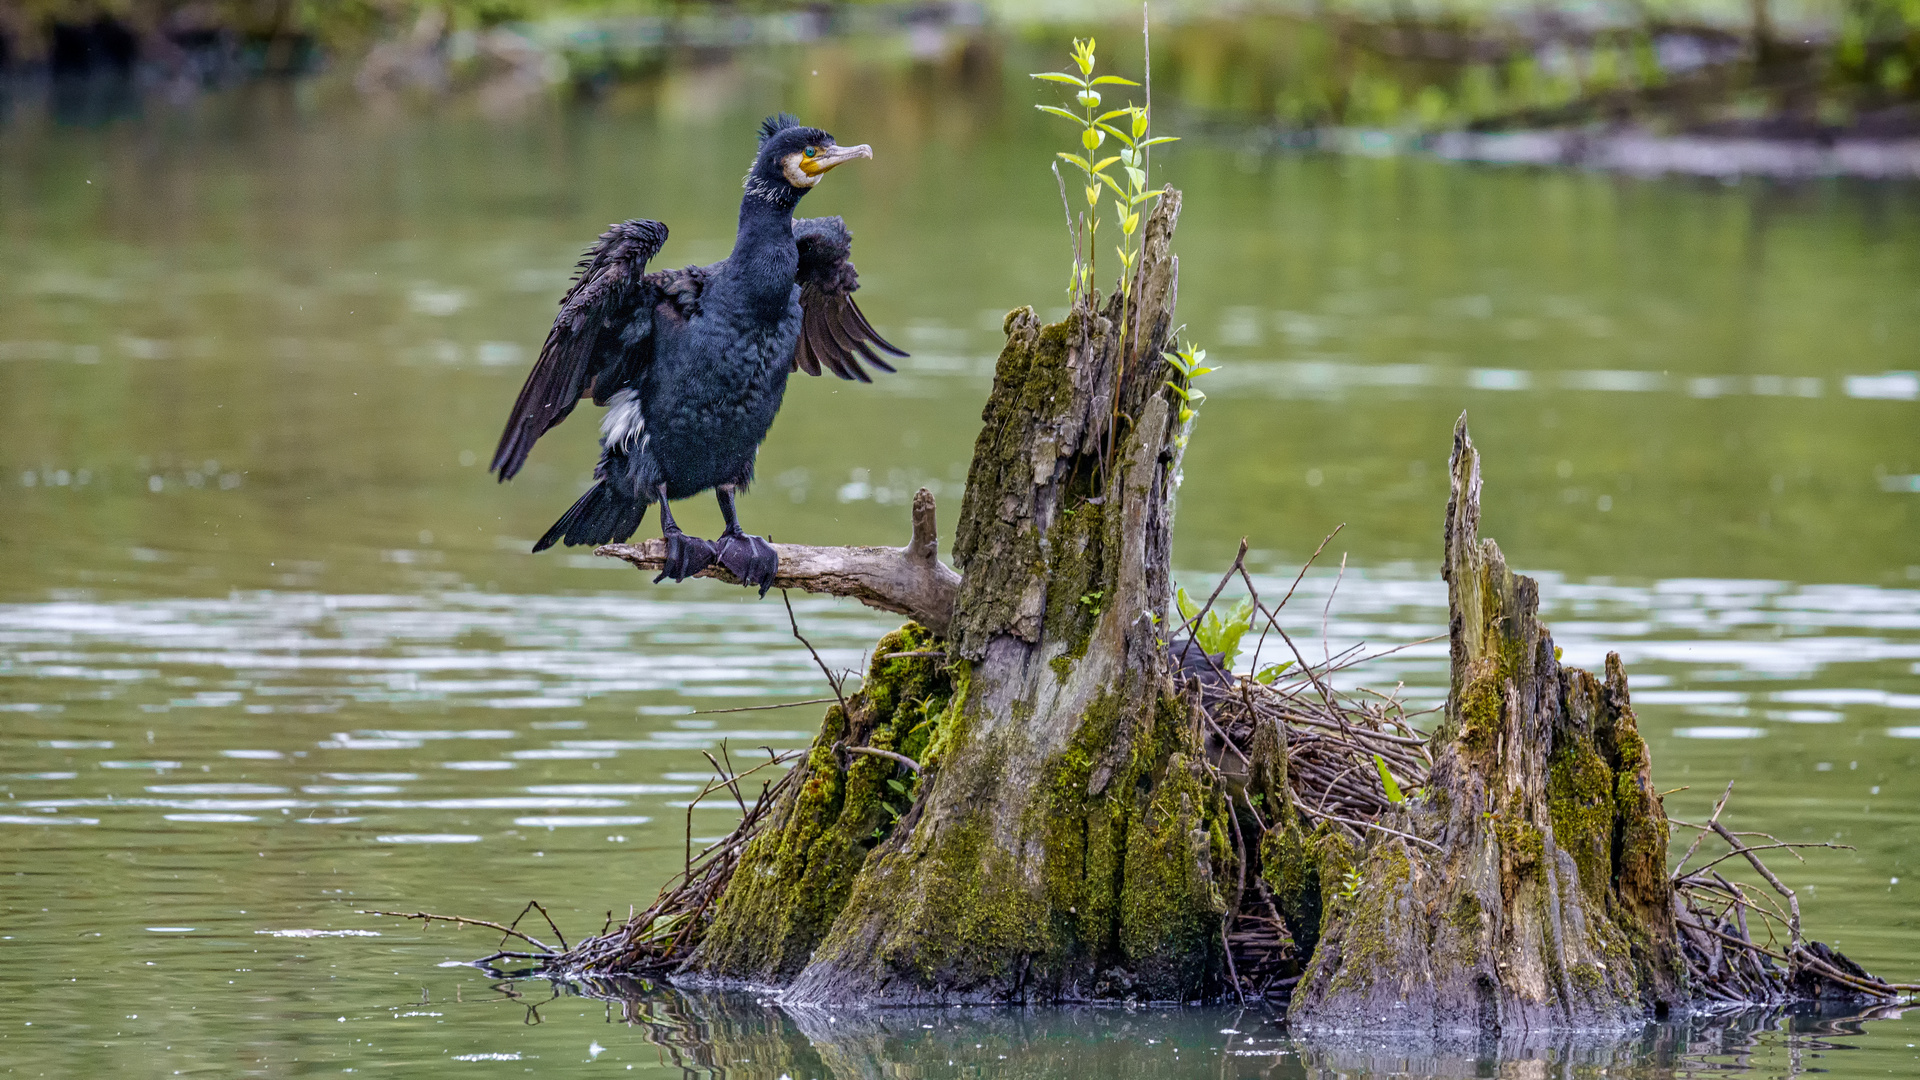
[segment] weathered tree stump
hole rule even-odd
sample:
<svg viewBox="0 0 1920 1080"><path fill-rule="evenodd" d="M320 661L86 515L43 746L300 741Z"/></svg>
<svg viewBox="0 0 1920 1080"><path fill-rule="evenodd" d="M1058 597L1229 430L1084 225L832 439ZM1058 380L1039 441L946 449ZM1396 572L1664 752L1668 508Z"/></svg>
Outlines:
<svg viewBox="0 0 1920 1080"><path fill-rule="evenodd" d="M1665 870L1668 827L1617 655L1608 656L1605 680L1560 664L1548 630L1537 621L1537 582L1510 571L1494 541L1479 538L1480 465L1463 416L1455 429L1443 570L1450 601L1451 687L1444 725L1433 741L1435 764L1427 790L1389 824L1440 845L1440 854L1393 837L1372 838L1344 880L1319 874L1325 913L1319 944L1290 1008L1290 1023L1301 1031L1424 1031L1440 1034L1625 1027L1685 1006L1685 972L1676 941L1673 887Z"/></svg>
<svg viewBox="0 0 1920 1080"><path fill-rule="evenodd" d="M1181 200L1168 188L1149 220L1131 297L1078 301L1064 322L1042 326L1029 308L1011 312L967 487L952 557L963 576L945 632L947 659L887 654L929 652L932 636L912 625L882 644L863 690L831 713L783 807L748 848L683 978L786 987L786 1002L947 1003L1129 998L1190 1001L1216 989L1224 901L1218 881L1229 854L1222 803L1200 759L1194 714L1176 694L1166 665L1172 517L1183 426L1165 384L1179 375L1163 361L1176 297L1177 263L1169 247ZM860 745L903 750L919 763L918 775L888 759L844 752ZM896 824L891 805L912 801Z"/></svg>

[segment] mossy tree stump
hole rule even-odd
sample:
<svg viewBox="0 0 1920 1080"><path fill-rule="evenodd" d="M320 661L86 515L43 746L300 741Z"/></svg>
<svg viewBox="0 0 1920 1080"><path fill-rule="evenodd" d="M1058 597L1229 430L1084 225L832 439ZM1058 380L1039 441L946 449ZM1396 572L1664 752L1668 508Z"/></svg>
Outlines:
<svg viewBox="0 0 1920 1080"><path fill-rule="evenodd" d="M915 626L880 648L864 689L830 717L770 828L751 843L684 978L785 987L787 1002L940 1003L1116 999L1193 1000L1217 991L1228 845L1223 804L1200 758L1195 714L1174 692L1161 639L1170 633L1172 503L1184 440L1166 361L1178 273L1170 245L1181 198L1169 188L1148 221L1131 297L1079 300L1064 322L1042 326L1029 307L1012 312L969 476L952 557L963 575L946 633L946 658L884 656L927 650L931 640ZM846 753L862 739L916 758L919 774L886 759ZM896 824L882 808L889 784L912 797Z"/></svg>
<svg viewBox="0 0 1920 1080"><path fill-rule="evenodd" d="M1320 882L1325 909L1319 944L1289 1011L1292 1025L1301 1031L1427 1031L1436 1034L1629 1026L1685 1006L1684 968L1677 948L1673 890L1665 868L1668 828L1617 654L1608 656L1605 679L1560 664L1549 632L1537 621L1538 584L1510 570L1493 540L1479 538L1480 465L1462 416L1455 430L1443 573L1450 589L1451 690L1428 789L1389 824L1437 844L1440 852L1376 833L1343 882L1322 868Z"/></svg>

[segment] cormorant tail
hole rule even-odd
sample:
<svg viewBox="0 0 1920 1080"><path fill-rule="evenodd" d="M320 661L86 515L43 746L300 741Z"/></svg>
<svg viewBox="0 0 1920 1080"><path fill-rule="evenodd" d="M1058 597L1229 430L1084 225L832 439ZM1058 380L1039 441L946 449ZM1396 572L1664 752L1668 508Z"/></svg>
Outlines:
<svg viewBox="0 0 1920 1080"><path fill-rule="evenodd" d="M626 541L638 529L649 503L628 498L601 480L597 480L543 536L531 550L537 553L561 541L569 545L584 545Z"/></svg>

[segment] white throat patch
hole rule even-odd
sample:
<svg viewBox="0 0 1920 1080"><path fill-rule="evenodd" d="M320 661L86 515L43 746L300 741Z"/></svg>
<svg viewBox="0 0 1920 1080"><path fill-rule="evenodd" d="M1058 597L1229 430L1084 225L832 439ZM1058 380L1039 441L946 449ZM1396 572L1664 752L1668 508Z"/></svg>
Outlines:
<svg viewBox="0 0 1920 1080"><path fill-rule="evenodd" d="M804 154L797 152L787 155L783 160L783 172L789 183L801 188L809 188L817 184L822 174L809 176L801 167Z"/></svg>

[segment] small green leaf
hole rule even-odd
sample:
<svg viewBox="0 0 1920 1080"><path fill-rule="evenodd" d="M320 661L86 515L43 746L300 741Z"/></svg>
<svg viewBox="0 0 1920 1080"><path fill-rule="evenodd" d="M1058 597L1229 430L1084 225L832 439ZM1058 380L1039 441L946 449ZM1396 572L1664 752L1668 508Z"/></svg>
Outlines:
<svg viewBox="0 0 1920 1080"><path fill-rule="evenodd" d="M1199 614L1199 608L1188 595L1183 586L1176 589L1175 599L1177 608L1185 622L1190 622Z"/></svg>
<svg viewBox="0 0 1920 1080"><path fill-rule="evenodd" d="M1376 752L1373 759L1382 782L1385 793L1390 803L1397 804L1404 802L1404 795L1382 756Z"/></svg>
<svg viewBox="0 0 1920 1080"><path fill-rule="evenodd" d="M1067 119L1077 124L1084 125L1084 119L1078 115L1068 110L1054 106L1041 104L1034 106L1041 111Z"/></svg>
<svg viewBox="0 0 1920 1080"><path fill-rule="evenodd" d="M1108 76L1100 76L1092 80L1092 85L1109 84L1115 84L1131 86L1136 86L1141 84L1118 76L1106 75Z"/></svg>
<svg viewBox="0 0 1920 1080"><path fill-rule="evenodd" d="M1255 676L1256 680L1264 685L1272 685L1283 674L1294 665L1292 660L1270 665L1263 669Z"/></svg>
<svg viewBox="0 0 1920 1080"><path fill-rule="evenodd" d="M1092 167L1088 159L1076 154L1072 154L1064 152L1057 152L1056 156L1077 166L1085 172L1092 173Z"/></svg>
<svg viewBox="0 0 1920 1080"><path fill-rule="evenodd" d="M889 778L887 781L888 786L897 793L905 794L907 790L906 785L896 778Z"/></svg>
<svg viewBox="0 0 1920 1080"><path fill-rule="evenodd" d="M1131 106L1126 108L1116 109L1103 114L1095 118L1097 122L1102 122L1113 119L1113 118L1130 114Z"/></svg>
<svg viewBox="0 0 1920 1080"><path fill-rule="evenodd" d="M1143 141L1140 145L1145 146L1149 146L1162 143L1167 143L1175 141L1179 141L1179 137L1158 136Z"/></svg>
<svg viewBox="0 0 1920 1080"><path fill-rule="evenodd" d="M1106 133L1111 134L1127 145L1132 146L1134 142L1131 136L1111 125L1101 122L1096 121L1095 125L1100 129Z"/></svg>
<svg viewBox="0 0 1920 1080"><path fill-rule="evenodd" d="M1083 88L1089 85L1085 80L1066 73L1037 73L1029 76L1036 79L1069 84Z"/></svg>

